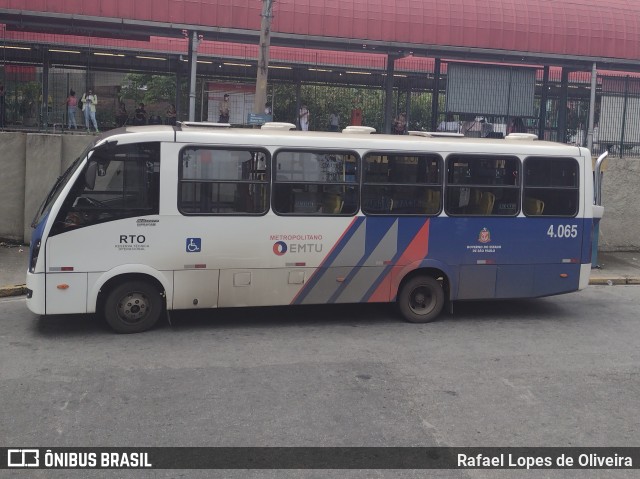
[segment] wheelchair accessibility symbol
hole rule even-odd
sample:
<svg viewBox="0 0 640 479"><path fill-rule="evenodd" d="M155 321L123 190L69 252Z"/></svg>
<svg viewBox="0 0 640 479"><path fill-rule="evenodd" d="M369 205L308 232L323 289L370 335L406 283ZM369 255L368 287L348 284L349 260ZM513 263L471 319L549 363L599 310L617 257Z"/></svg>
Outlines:
<svg viewBox="0 0 640 479"><path fill-rule="evenodd" d="M201 238L187 238L186 241L186 252L190 252L191 253L196 252L200 252L201 250Z"/></svg>

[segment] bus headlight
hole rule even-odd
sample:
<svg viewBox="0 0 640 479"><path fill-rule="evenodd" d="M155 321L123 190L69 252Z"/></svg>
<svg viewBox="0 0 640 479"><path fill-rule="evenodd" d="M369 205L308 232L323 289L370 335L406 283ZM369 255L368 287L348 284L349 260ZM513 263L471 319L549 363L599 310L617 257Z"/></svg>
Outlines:
<svg viewBox="0 0 640 479"><path fill-rule="evenodd" d="M32 273L36 270L35 269L37 262L41 245L41 240L38 240L36 244L31 248L31 258L29 266L29 272Z"/></svg>

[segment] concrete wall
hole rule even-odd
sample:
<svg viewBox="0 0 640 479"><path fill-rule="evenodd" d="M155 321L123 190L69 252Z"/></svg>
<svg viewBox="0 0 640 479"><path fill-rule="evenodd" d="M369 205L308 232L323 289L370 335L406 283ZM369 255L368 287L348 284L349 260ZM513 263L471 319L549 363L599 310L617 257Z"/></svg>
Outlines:
<svg viewBox="0 0 640 479"><path fill-rule="evenodd" d="M2 132L0 136L0 164L2 168L0 179L0 239L29 242L31 234L30 224L36 211L55 180L95 137L86 135L33 134ZM608 158L603 181L603 204L605 208L605 214L600 227L599 249L603 251L640 251L640 159L630 159Z"/></svg>
<svg viewBox="0 0 640 479"><path fill-rule="evenodd" d="M604 216L600 227L599 250L606 251L640 251L640 159L635 158L627 159L616 158L611 156L606 160L603 178L602 197L602 203L605 208Z"/></svg>
<svg viewBox="0 0 640 479"><path fill-rule="evenodd" d="M27 243L31 236L31 222L37 210L57 178L80 153L94 140L94 136L82 135L42 134L38 133L29 134L13 132L1 132L0 137L0 163L2 170L0 177L0 238Z"/></svg>
<svg viewBox="0 0 640 479"><path fill-rule="evenodd" d="M0 238L9 239L15 241L22 241L24 228L24 205L26 150L26 134L1 132L0 139Z"/></svg>

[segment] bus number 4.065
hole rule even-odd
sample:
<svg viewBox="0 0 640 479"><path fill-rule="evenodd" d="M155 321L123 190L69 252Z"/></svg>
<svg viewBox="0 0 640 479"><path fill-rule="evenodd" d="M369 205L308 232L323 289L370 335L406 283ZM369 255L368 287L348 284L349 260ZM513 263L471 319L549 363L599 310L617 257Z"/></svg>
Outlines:
<svg viewBox="0 0 640 479"><path fill-rule="evenodd" d="M552 238L576 238L578 233L576 225L556 225L558 226L551 225L547 231L547 235Z"/></svg>

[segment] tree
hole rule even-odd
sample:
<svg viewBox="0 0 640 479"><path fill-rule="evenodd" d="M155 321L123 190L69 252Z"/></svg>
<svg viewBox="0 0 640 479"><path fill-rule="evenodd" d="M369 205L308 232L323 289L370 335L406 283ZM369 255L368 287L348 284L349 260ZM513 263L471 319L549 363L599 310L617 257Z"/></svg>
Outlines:
<svg viewBox="0 0 640 479"><path fill-rule="evenodd" d="M136 103L142 102L148 104L163 102L173 103L175 98L176 84L175 76L163 75L139 74L131 73L126 75L125 80L125 84L121 86L120 94L121 100L128 99L132 100Z"/></svg>

